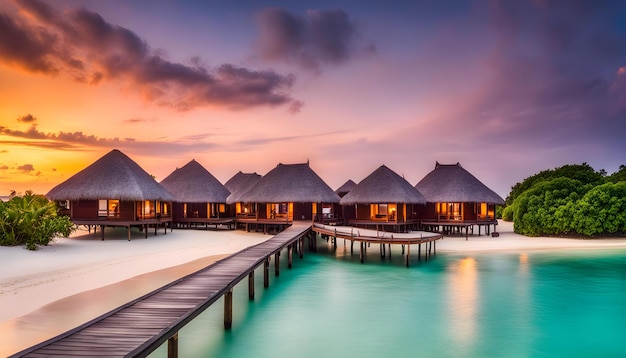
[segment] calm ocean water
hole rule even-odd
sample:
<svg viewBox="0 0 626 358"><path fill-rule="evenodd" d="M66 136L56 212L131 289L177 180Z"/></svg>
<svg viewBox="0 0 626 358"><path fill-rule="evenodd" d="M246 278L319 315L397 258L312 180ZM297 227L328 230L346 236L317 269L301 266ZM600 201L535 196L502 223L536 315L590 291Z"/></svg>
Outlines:
<svg viewBox="0 0 626 358"><path fill-rule="evenodd" d="M541 252L472 254L464 255L439 254L428 262L413 261L411 269L404 268L399 248L395 248L391 258L381 258L377 244L370 247L365 264L359 264L358 253L352 257L340 239L337 252L320 240L320 253L307 253L302 261L295 254L293 269L287 270L285 254L279 278L274 277L272 263L270 289L263 289L262 271L256 271L256 299L252 302L247 299L247 279L234 289L234 318L232 331L223 330L223 302L219 301L179 332L179 351L182 357L552 357L626 357L626 250L546 251ZM165 344L153 356L166 357Z"/></svg>

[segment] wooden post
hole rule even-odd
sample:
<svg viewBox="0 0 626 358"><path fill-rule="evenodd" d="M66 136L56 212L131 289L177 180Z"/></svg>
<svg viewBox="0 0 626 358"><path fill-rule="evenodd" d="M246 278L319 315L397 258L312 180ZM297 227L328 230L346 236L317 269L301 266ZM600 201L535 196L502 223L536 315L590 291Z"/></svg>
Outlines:
<svg viewBox="0 0 626 358"><path fill-rule="evenodd" d="M468 239L468 228L466 225L466 242Z"/></svg>
<svg viewBox="0 0 626 358"><path fill-rule="evenodd" d="M288 245L288 268L291 269L292 267L292 263L293 247L292 245Z"/></svg>
<svg viewBox="0 0 626 358"><path fill-rule="evenodd" d="M148 226L146 223L144 226L144 231L145 237L147 240L148 236Z"/></svg>
<svg viewBox="0 0 626 358"><path fill-rule="evenodd" d="M167 354L168 358L177 358L178 356L178 332L176 332L173 336L168 339L168 344L167 349L168 353Z"/></svg>
<svg viewBox="0 0 626 358"><path fill-rule="evenodd" d="M101 240L104 241L104 227L105 227L104 225L100 225L101 229Z"/></svg>
<svg viewBox="0 0 626 358"><path fill-rule="evenodd" d="M434 240L433 243L433 254L436 255L436 240Z"/></svg>
<svg viewBox="0 0 626 358"><path fill-rule="evenodd" d="M421 259L421 243L419 243L418 246L418 261L422 260Z"/></svg>
<svg viewBox="0 0 626 358"><path fill-rule="evenodd" d="M408 244L407 247L407 253L405 259L406 263L406 267L409 267L410 257L410 244ZM418 257L419 259L419 254Z"/></svg>
<svg viewBox="0 0 626 358"><path fill-rule="evenodd" d="M304 238L300 238L299 241L300 242L299 255L301 259L303 258L304 248Z"/></svg>
<svg viewBox="0 0 626 358"><path fill-rule="evenodd" d="M280 251L276 253L274 258L275 268L275 276L279 276L280 264Z"/></svg>
<svg viewBox="0 0 626 358"><path fill-rule="evenodd" d="M254 270L252 270L248 275L248 280L249 296L249 300L254 300L255 294L254 274Z"/></svg>
<svg viewBox="0 0 626 358"><path fill-rule="evenodd" d="M363 263L364 261L364 251L365 247L364 249L365 244L364 242L360 242L360 262Z"/></svg>
<svg viewBox="0 0 626 358"><path fill-rule="evenodd" d="M233 295L232 289L230 289L225 293L224 298L224 328L227 329L231 329L232 327L232 293Z"/></svg>
<svg viewBox="0 0 626 358"><path fill-rule="evenodd" d="M128 232L128 241L131 241L131 230L130 225L127 226Z"/></svg>
<svg viewBox="0 0 626 358"><path fill-rule="evenodd" d="M267 288L269 287L269 271L270 259L268 256L265 260L264 265L264 287Z"/></svg>

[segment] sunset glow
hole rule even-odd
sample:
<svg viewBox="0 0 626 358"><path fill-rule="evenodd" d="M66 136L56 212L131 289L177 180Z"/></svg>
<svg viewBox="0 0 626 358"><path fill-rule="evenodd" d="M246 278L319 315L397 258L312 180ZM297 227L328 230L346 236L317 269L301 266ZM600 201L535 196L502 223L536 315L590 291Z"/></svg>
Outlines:
<svg viewBox="0 0 626 358"><path fill-rule="evenodd" d="M120 149L159 180L194 158L223 183L238 171L266 173L279 163L307 162L334 189L349 179L358 182L383 163L415 185L436 163L460 163L504 198L513 184L541 170L582 161L611 173L625 163L626 143L626 3L501 1L489 2L396 2L393 7L377 1L266 3L255 1L170 2L61 0L49 3L36 0L0 0L0 195L30 190L43 194L111 150Z"/></svg>

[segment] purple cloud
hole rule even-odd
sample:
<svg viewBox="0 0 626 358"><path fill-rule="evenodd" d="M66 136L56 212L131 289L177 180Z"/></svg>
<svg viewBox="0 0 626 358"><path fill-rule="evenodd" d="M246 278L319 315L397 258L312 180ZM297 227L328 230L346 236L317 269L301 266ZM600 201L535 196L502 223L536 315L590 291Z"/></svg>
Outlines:
<svg viewBox="0 0 626 358"><path fill-rule="evenodd" d="M148 43L129 29L109 23L97 13L82 9L59 12L51 6L38 0L16 0L20 10L14 17L0 12L0 61L21 67L29 71L53 75L60 73L68 74L77 81L96 85L104 81L120 81L132 87L146 99L160 105L184 111L207 105L218 105L236 109L260 106L286 106L290 109L300 104L288 94L294 82L294 77L281 75L272 71L258 71L229 64L210 69L197 58L189 64L176 63L168 60L159 51L152 51Z"/></svg>
<svg viewBox="0 0 626 358"><path fill-rule="evenodd" d="M270 61L282 61L295 64L309 70L319 71L321 66L328 64L340 64L346 62L358 54L375 52L374 45L363 40L355 24L350 19L347 13L341 10L308 10L304 16L300 16L280 8L265 9L257 15L257 22L259 30L259 39L258 44L260 53L263 58Z"/></svg>

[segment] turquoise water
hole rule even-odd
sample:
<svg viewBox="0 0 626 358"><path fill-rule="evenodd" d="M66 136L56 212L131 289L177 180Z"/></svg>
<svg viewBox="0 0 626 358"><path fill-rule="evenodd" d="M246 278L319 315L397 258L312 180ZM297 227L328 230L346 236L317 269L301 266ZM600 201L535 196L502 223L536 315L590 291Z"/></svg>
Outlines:
<svg viewBox="0 0 626 358"><path fill-rule="evenodd" d="M391 258L380 258L378 246L369 248L365 264L359 264L358 253L352 257L341 242L336 252L322 240L319 254L307 253L302 261L294 256L294 267L288 271L284 254L279 278L272 275L269 289L263 289L262 271L256 271L256 300L248 301L246 279L234 289L234 328L230 331L223 330L223 302L219 301L179 332L179 353L184 357L516 357L626 357L626 250L609 251L599 250L557 252L495 253L459 255L439 254L428 262L412 260L412 268L405 268L399 248L395 248ZM167 356L164 345L152 355L159 357Z"/></svg>

